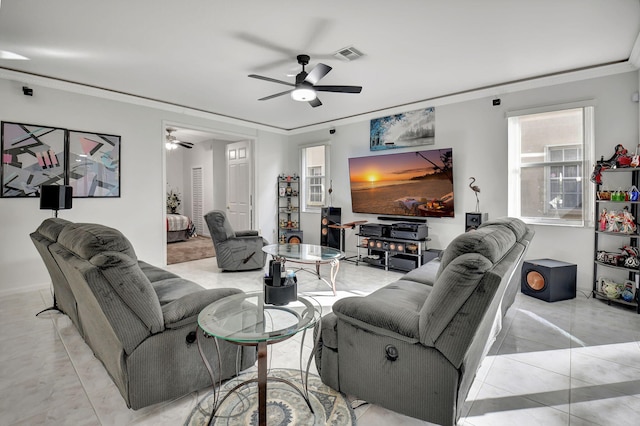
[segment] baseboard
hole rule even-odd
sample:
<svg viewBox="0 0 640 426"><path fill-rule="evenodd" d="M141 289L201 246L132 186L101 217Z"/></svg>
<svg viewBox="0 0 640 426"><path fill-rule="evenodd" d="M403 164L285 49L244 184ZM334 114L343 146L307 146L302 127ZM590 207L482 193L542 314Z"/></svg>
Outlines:
<svg viewBox="0 0 640 426"><path fill-rule="evenodd" d="M0 298L18 294L35 291L48 290L51 286L51 282L36 284L26 286L22 286L18 288L0 290Z"/></svg>

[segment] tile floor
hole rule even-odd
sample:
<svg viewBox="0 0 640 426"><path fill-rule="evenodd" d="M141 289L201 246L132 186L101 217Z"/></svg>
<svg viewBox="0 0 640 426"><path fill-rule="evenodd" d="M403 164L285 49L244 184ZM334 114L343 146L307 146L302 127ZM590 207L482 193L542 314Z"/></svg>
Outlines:
<svg viewBox="0 0 640 426"><path fill-rule="evenodd" d="M588 299L582 294L570 301L548 303L520 294L504 320L502 331L480 369L468 397L459 425L469 426L492 425L640 425L640 316L631 310ZM66 316L54 312L35 317L35 313L52 303L50 290L17 294L0 298L0 327L3 344L0 353L0 425L181 425L207 389L170 401L135 411L129 410L99 361L95 359ZM335 298L329 289L311 276L300 273L300 290L317 298L328 313L336 298L365 294L396 279L400 274L343 262L338 275L338 294ZM167 268L206 287L231 286L247 291L260 289L262 275L258 272L234 273L218 273L214 258L173 265ZM394 413L379 407L366 404L356 409L359 426L422 425L426 423ZM296 367L300 340L292 340L273 346L270 358L272 367ZM305 352L310 351L310 340L307 336Z"/></svg>

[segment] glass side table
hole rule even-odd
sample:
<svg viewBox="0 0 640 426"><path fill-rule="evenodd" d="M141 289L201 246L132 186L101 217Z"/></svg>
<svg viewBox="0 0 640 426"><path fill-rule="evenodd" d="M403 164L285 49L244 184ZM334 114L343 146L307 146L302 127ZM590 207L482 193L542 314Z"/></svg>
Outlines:
<svg viewBox="0 0 640 426"><path fill-rule="evenodd" d="M239 384L229 391L224 397L220 399L220 390L216 391L216 382L213 372L198 340L198 348L211 376L214 392L213 410L209 423L214 419L216 411L229 396L243 386L257 382L258 388L258 415L259 425L266 425L267 389L267 380L273 380L285 383L295 389L304 399L312 412L307 385L310 365L318 345L319 335L315 338L314 347L304 368L303 363L303 348L306 331L321 322L322 307L315 299L298 295L298 299L284 306L275 306L264 303L264 297L262 292L241 293L223 298L205 307L198 316L198 324L204 336L215 338L215 346L220 362L218 339L245 346L256 346L258 355L258 379L250 379ZM268 377L267 346L286 340L303 331L300 352L300 372L303 389L283 378ZM222 382L219 378L218 386L219 390Z"/></svg>
<svg viewBox="0 0 640 426"><path fill-rule="evenodd" d="M335 281L339 268L340 259L344 258L345 254L341 251L337 249L329 247L310 244L273 244L262 247L262 250L266 253L271 255L274 259L283 263L288 262L300 264L315 264L315 271L302 267L297 268L296 272L301 270L312 273L331 287L334 295L336 295ZM320 273L320 264L331 264L330 281L322 277Z"/></svg>

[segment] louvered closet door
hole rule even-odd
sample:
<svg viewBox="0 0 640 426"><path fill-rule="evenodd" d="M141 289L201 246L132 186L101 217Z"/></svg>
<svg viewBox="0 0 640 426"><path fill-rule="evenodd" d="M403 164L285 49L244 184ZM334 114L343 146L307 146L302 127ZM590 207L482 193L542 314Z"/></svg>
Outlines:
<svg viewBox="0 0 640 426"><path fill-rule="evenodd" d="M204 192L203 185L203 171L201 167L193 167L191 173L192 171L192 220L198 235L202 235L204 230L203 207Z"/></svg>

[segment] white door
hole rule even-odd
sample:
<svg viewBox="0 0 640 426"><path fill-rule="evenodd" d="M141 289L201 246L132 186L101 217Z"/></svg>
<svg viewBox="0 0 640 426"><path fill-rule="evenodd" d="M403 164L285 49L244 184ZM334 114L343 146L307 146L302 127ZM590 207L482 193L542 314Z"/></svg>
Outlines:
<svg viewBox="0 0 640 426"><path fill-rule="evenodd" d="M227 163L227 215L232 227L236 230L248 230L253 228L252 215L252 175L251 146L249 141L242 141L233 143L227 145L226 153Z"/></svg>

